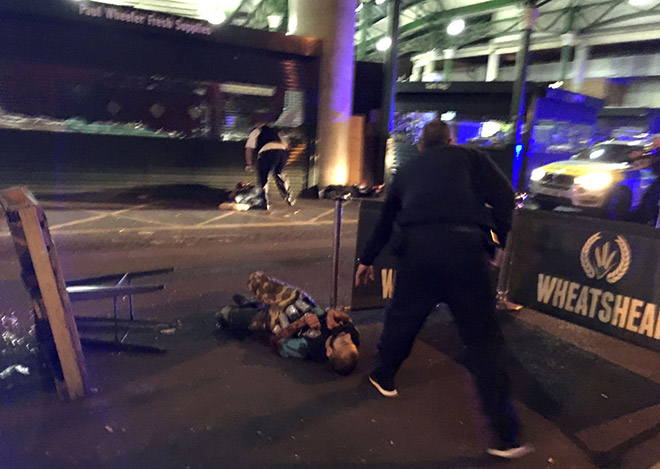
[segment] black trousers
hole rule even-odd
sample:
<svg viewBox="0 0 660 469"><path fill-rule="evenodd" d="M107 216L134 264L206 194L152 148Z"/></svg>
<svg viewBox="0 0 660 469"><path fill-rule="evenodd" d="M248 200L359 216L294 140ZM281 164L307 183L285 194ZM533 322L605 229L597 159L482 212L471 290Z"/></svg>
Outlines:
<svg viewBox="0 0 660 469"><path fill-rule="evenodd" d="M449 306L465 349L467 369L473 376L483 410L500 445L518 445L519 421L510 396L510 382L504 366L504 342L495 311L495 295L490 281L488 263L489 257L483 234L479 228L434 225L405 228L396 251L399 257L394 294L385 311L384 326L378 345L379 352L374 368L380 373L393 377L410 353L416 336L435 305L445 303Z"/></svg>
<svg viewBox="0 0 660 469"><path fill-rule="evenodd" d="M266 196L266 189L270 172L272 173L275 179L276 186L280 194L285 200L290 198L288 178L283 174L283 170L286 164L288 156L286 150L267 150L259 153L257 164L258 180L260 187Z"/></svg>

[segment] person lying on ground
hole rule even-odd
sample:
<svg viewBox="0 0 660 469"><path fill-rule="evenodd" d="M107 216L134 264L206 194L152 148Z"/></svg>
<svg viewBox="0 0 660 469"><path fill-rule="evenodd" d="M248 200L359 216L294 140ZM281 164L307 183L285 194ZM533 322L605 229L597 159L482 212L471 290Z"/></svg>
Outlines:
<svg viewBox="0 0 660 469"><path fill-rule="evenodd" d="M332 309L325 311L316 305L313 299L303 291L261 272L255 272L249 276L248 286L257 299L249 300L239 294L234 297L235 305L225 307L217 315L219 325L236 335L245 335L257 332L266 332L269 336L269 341L274 350L284 357L300 358L320 362L329 361L334 371L342 375L348 375L355 369L359 356L358 348L360 336L349 315L344 312Z"/></svg>
<svg viewBox="0 0 660 469"><path fill-rule="evenodd" d="M277 333L272 335L270 341L272 346L281 356L286 357L302 358L320 362L328 360L333 370L343 376L351 374L356 367L359 355L359 334L347 313L331 309L320 316L313 313L307 313Z"/></svg>

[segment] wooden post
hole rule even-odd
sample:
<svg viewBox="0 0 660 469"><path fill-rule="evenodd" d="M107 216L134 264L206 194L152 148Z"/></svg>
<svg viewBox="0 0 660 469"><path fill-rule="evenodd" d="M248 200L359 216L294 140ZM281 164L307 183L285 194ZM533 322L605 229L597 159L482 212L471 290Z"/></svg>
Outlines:
<svg viewBox="0 0 660 469"><path fill-rule="evenodd" d="M47 320L55 345L64 382L64 387L58 377L54 376L56 386L62 398L62 391L65 387L69 400L87 395L86 370L79 337L66 287L44 213L34 197L25 187L7 189L0 193L0 203L4 208L16 251L18 255L24 283L31 296L38 319Z"/></svg>

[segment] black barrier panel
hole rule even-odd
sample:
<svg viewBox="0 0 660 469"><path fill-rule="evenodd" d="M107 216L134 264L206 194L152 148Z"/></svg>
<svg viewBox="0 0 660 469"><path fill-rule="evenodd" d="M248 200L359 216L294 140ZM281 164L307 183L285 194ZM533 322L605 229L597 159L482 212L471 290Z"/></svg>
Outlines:
<svg viewBox="0 0 660 469"><path fill-rule="evenodd" d="M375 282L357 287L353 284L351 304L351 310L382 308L393 293L396 274L394 269L395 259L388 244L381 252L374 262ZM357 239L356 246L356 259L360 255L366 244L378 219L382 205L382 201L375 201L365 200L360 203ZM353 272L357 269L357 261L356 261Z"/></svg>
<svg viewBox="0 0 660 469"><path fill-rule="evenodd" d="M514 230L510 238L513 248L509 281L509 299L514 302L660 352L660 319L657 314L660 303L660 287L658 283L660 264L660 231L645 226L539 211L518 211L514 223Z"/></svg>

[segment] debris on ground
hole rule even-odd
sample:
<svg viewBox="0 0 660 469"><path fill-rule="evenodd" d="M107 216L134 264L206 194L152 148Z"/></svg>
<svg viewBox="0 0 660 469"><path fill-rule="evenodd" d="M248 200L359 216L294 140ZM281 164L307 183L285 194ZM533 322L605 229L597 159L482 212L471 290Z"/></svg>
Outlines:
<svg viewBox="0 0 660 469"><path fill-rule="evenodd" d="M264 193L264 191L258 188L254 184L243 182L239 182L232 191L228 194L228 201L220 204L219 209L224 210L245 211L253 209L264 209L267 205Z"/></svg>
<svg viewBox="0 0 660 469"><path fill-rule="evenodd" d="M26 376L30 374L30 370L28 367L18 364L20 365L12 365L4 369L0 374L0 379L6 379L14 373L18 373Z"/></svg>
<svg viewBox="0 0 660 469"><path fill-rule="evenodd" d="M381 195L385 187L384 184L372 186L364 181L358 184L348 186L338 185L329 185L321 192L321 197L327 199L332 199L349 195L354 198L364 198L377 197Z"/></svg>

